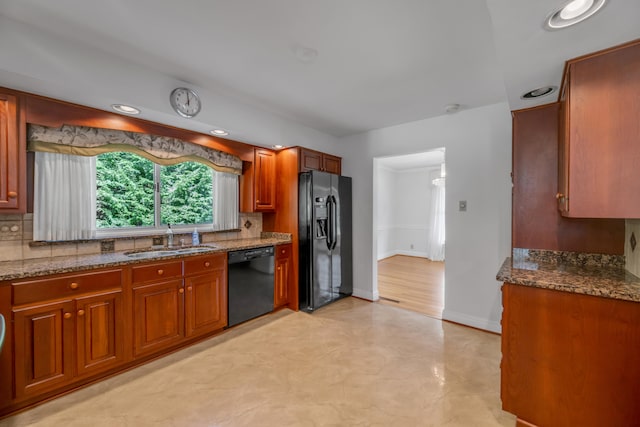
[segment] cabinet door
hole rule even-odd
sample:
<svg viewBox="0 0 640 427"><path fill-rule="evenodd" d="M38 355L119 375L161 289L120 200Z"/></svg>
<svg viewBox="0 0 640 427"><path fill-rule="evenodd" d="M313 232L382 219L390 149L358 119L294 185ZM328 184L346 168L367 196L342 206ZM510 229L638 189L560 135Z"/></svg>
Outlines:
<svg viewBox="0 0 640 427"><path fill-rule="evenodd" d="M25 168L24 157L26 154L19 138L18 128L19 124L17 102L17 97L7 94L0 93L0 210L8 210L14 212L20 212L21 207L19 201L24 199L24 195L20 194L20 173L26 174Z"/></svg>
<svg viewBox="0 0 640 427"><path fill-rule="evenodd" d="M322 170L329 173L340 175L341 173L341 158L327 154L323 154L322 160L323 168Z"/></svg>
<svg viewBox="0 0 640 427"><path fill-rule="evenodd" d="M154 353L180 342L184 336L184 319L183 284L182 280L173 280L140 286L133 288L134 310L134 356L138 357Z"/></svg>
<svg viewBox="0 0 640 427"><path fill-rule="evenodd" d="M281 259L277 259L275 265L274 307L278 307L286 305L288 302L288 296L289 274L291 262L289 258L285 258Z"/></svg>
<svg viewBox="0 0 640 427"><path fill-rule="evenodd" d="M71 381L73 376L74 322L73 303L69 300L13 309L14 323L15 355L15 394L18 399L37 395L65 385Z"/></svg>
<svg viewBox="0 0 640 427"><path fill-rule="evenodd" d="M272 211L276 209L275 191L276 179L276 160L275 153L265 150L256 149L255 154L255 164L254 187L256 200L255 203L255 212Z"/></svg>
<svg viewBox="0 0 640 427"><path fill-rule="evenodd" d="M568 177L568 186L565 193L567 208L562 212L565 216L583 218L640 218L640 175L638 165L640 161L640 87L640 41L632 44L574 62L568 66L567 84L569 90L567 107L568 115L566 148L567 158L565 172Z"/></svg>
<svg viewBox="0 0 640 427"><path fill-rule="evenodd" d="M225 269L216 269L207 274L185 278L186 295L185 293L186 333L187 337L208 333L223 328L227 323L227 297L226 274Z"/></svg>
<svg viewBox="0 0 640 427"><path fill-rule="evenodd" d="M76 302L76 312L77 372L79 376L92 374L110 369L124 361L124 326L122 294L121 290L109 292L78 298Z"/></svg>
<svg viewBox="0 0 640 427"><path fill-rule="evenodd" d="M300 172L305 172L313 170L321 171L323 167L322 153L307 149L301 148L300 153Z"/></svg>

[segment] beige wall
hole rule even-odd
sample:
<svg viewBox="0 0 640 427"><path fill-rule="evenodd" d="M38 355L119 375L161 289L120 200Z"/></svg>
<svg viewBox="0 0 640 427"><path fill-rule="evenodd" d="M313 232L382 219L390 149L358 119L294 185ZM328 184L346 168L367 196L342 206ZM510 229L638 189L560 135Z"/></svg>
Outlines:
<svg viewBox="0 0 640 427"><path fill-rule="evenodd" d="M0 215L0 261L9 261L56 256L68 256L101 253L101 240L78 243L74 242L54 243L37 246L31 245L33 237L33 214L26 214L22 215ZM241 231L206 233L201 233L202 243L209 243L224 240L251 238L259 238L262 230L262 213L241 213L239 222ZM152 244L152 238L147 236L142 237L115 239L114 246L115 251L122 251L149 248ZM175 235L175 245L179 244L179 240L184 238L187 245L191 243L190 235ZM251 227L244 226L247 221L251 223Z"/></svg>

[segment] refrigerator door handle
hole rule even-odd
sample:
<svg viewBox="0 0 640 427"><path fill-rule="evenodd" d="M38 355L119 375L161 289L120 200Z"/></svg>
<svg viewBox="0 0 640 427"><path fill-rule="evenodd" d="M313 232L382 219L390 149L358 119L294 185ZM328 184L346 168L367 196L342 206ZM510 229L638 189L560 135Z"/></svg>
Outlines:
<svg viewBox="0 0 640 427"><path fill-rule="evenodd" d="M332 204L332 200L330 194L327 198L327 246L328 250L331 250L333 245L333 220L332 211L333 213Z"/></svg>
<svg viewBox="0 0 640 427"><path fill-rule="evenodd" d="M331 220L331 238L332 244L330 249L335 249L337 244L337 202L334 196L330 196L331 200L331 214L330 212Z"/></svg>

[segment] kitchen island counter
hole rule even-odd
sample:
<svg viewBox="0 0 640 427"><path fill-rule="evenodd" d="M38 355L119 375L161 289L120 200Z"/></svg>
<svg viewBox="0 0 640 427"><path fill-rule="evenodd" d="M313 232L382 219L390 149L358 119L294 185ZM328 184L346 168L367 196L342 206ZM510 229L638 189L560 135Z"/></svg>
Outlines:
<svg viewBox="0 0 640 427"><path fill-rule="evenodd" d="M640 279L625 270L618 256L591 256L587 254L571 257L548 256L550 251L544 251L546 256L538 256L542 251L533 251L518 249L514 249L513 257L505 260L496 277L498 281L519 285L567 292L636 302L640 302Z"/></svg>

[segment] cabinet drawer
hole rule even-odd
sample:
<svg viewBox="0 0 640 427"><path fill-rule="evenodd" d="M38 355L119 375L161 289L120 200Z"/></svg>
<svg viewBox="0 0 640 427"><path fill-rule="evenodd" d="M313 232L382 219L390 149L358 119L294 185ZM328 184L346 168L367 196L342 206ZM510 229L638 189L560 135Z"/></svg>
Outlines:
<svg viewBox="0 0 640 427"><path fill-rule="evenodd" d="M210 255L194 257L185 259L185 276L203 273L219 269L224 269L226 265L226 253L219 253Z"/></svg>
<svg viewBox="0 0 640 427"><path fill-rule="evenodd" d="M172 261L174 262L169 262L149 264L132 268L132 281L135 283L182 276L182 261Z"/></svg>
<svg viewBox="0 0 640 427"><path fill-rule="evenodd" d="M292 245L290 244L283 244L285 245L280 245L276 246L276 259L280 259L289 258L291 257Z"/></svg>
<svg viewBox="0 0 640 427"><path fill-rule="evenodd" d="M20 282L12 283L13 297L13 304L18 305L48 300L68 297L106 289L121 288L122 276L122 269L76 275L70 275L54 278L41 279L25 282Z"/></svg>

